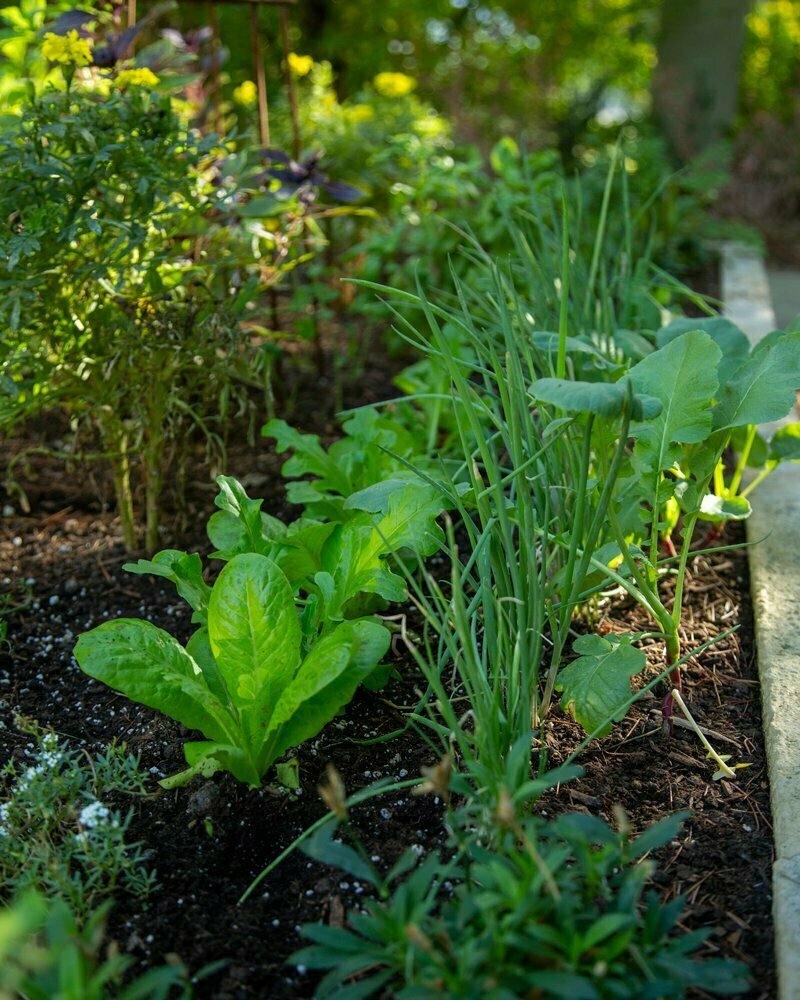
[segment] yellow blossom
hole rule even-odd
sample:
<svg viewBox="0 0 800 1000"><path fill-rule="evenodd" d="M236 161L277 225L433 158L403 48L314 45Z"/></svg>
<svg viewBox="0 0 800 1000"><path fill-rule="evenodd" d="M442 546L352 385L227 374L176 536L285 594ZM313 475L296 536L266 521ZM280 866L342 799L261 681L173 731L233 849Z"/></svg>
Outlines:
<svg viewBox="0 0 800 1000"><path fill-rule="evenodd" d="M382 95L393 98L397 98L405 96L412 92L417 86L416 80L406 74L394 72L383 72L376 75L373 81L374 88Z"/></svg>
<svg viewBox="0 0 800 1000"><path fill-rule="evenodd" d="M51 32L45 33L42 48L42 55L51 62L63 64L73 64L77 66L85 66L91 63L92 58L90 41L80 37L77 30L73 29L65 35L59 35Z"/></svg>
<svg viewBox="0 0 800 1000"><path fill-rule="evenodd" d="M346 119L352 124L358 124L372 120L375 113L373 108L367 104L357 104L345 108Z"/></svg>
<svg viewBox="0 0 800 1000"><path fill-rule="evenodd" d="M116 87L120 89L124 89L129 86L154 87L159 81L159 77L146 67L122 70L116 76L114 82Z"/></svg>
<svg viewBox="0 0 800 1000"><path fill-rule="evenodd" d="M258 95L256 84L252 80L247 80L233 90L233 97L235 102L245 107L251 107L256 104Z"/></svg>
<svg viewBox="0 0 800 1000"><path fill-rule="evenodd" d="M314 61L312 57L307 55L299 55L293 52L288 54L287 61L292 72L298 76L305 76L309 74L314 65Z"/></svg>

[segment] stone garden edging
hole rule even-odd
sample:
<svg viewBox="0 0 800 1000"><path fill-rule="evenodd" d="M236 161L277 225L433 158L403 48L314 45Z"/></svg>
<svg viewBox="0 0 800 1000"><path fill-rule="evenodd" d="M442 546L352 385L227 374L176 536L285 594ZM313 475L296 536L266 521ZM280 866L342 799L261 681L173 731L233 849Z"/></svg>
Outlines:
<svg viewBox="0 0 800 1000"><path fill-rule="evenodd" d="M786 463L757 488L753 512L747 523L748 541L757 542L749 551L763 722L769 772L775 854L773 873L773 908L779 1000L800 1000L800 627L800 465ZM726 316L741 327L754 344L776 326L764 261L759 254L738 244L728 244L722 249L722 295Z"/></svg>

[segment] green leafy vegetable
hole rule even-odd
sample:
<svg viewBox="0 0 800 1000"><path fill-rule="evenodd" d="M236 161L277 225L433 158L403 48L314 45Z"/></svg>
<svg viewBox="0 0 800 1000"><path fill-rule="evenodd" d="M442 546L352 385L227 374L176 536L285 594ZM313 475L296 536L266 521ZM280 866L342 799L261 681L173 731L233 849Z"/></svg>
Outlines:
<svg viewBox="0 0 800 1000"><path fill-rule="evenodd" d="M795 394L800 384L800 331L765 340L758 345L722 388L719 404L714 410L714 429L718 430L779 420L790 410L795 401Z"/></svg>
<svg viewBox="0 0 800 1000"><path fill-rule="evenodd" d="M389 633L383 626L367 621L339 623L303 657L302 640L291 585L278 565L261 554L237 554L223 570L212 589L208 603L208 625L196 632L185 650L172 636L148 622L124 619L106 623L79 638L74 654L83 671L136 701L157 709L206 736L206 742L190 742L184 749L189 769L166 781L170 787L188 780L195 774L209 774L227 768L239 779L256 787L272 765L289 748L316 734L352 696L360 682L375 669L388 647Z"/></svg>
<svg viewBox="0 0 800 1000"><path fill-rule="evenodd" d="M554 378L544 378L536 382L530 391L537 400L548 403L568 412L588 412L601 417L611 418L619 416L623 411L628 397L629 387L625 380L615 383L576 381ZM636 419L649 419L658 415L662 408L661 402L652 395L641 394L634 397L632 413Z"/></svg>
<svg viewBox="0 0 800 1000"><path fill-rule="evenodd" d="M169 580L175 584L178 593L194 610L192 621L206 621L208 602L211 590L202 578L202 560L198 554L190 554L177 550L168 549L157 553L152 560L140 560L136 563L123 564L123 569L134 574L153 574Z"/></svg>
<svg viewBox="0 0 800 1000"><path fill-rule="evenodd" d="M612 635L604 636L590 635L577 638L572 647L580 656L560 671L555 688L563 693L561 705L564 710L570 712L586 731L602 737L612 729L608 719L618 720L624 716L631 693L630 678L643 670L646 663L645 653L631 644L631 637L626 635Z"/></svg>

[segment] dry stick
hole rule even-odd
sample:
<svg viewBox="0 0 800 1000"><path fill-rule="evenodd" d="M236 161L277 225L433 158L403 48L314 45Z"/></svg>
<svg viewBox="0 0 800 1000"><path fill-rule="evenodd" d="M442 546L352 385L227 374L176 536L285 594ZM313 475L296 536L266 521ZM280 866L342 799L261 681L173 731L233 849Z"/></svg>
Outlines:
<svg viewBox="0 0 800 1000"><path fill-rule="evenodd" d="M206 6L208 23L211 30L211 74L213 93L215 125L215 131L221 132L222 119L221 102L220 59L219 48L219 27L214 0L207 0Z"/></svg>
<svg viewBox="0 0 800 1000"><path fill-rule="evenodd" d="M295 159L299 159L301 148L301 142L297 98L294 76L289 61L290 45L287 8L284 4L279 9L281 36L285 68L285 73L290 106L293 138L293 155Z"/></svg>
<svg viewBox="0 0 800 1000"><path fill-rule="evenodd" d="M130 28L135 26L137 18L137 0L128 0L127 15L127 27ZM133 55L135 44L135 39L133 39L130 44L125 55Z"/></svg>
<svg viewBox="0 0 800 1000"><path fill-rule="evenodd" d="M258 19L258 7L253 3L250 7L250 19L252 42L252 53L254 72L256 82L258 99L258 114L259 136L260 143L265 146L269 146L270 139L269 134L268 103L265 70L261 52Z"/></svg>

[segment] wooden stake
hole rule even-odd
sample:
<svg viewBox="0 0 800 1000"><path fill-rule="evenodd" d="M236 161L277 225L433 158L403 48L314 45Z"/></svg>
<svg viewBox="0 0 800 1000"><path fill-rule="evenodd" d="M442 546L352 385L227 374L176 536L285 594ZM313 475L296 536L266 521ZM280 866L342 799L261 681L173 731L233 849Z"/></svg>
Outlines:
<svg viewBox="0 0 800 1000"><path fill-rule="evenodd" d="M128 0L127 13L127 27L130 28L135 26L137 18L137 0ZM135 40L128 46L126 52L122 54L126 57L132 57L134 52Z"/></svg>
<svg viewBox="0 0 800 1000"><path fill-rule="evenodd" d="M253 65L258 97L258 119L260 143L265 146L269 146L270 139L269 132L268 105L265 69L261 53L258 19L258 7L254 4L250 5L250 18Z"/></svg>

